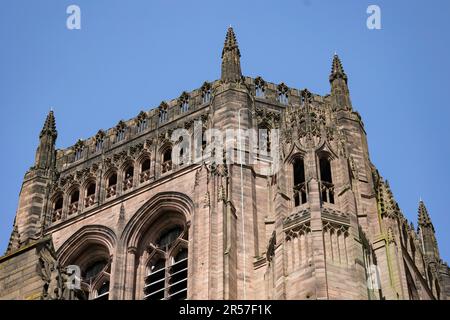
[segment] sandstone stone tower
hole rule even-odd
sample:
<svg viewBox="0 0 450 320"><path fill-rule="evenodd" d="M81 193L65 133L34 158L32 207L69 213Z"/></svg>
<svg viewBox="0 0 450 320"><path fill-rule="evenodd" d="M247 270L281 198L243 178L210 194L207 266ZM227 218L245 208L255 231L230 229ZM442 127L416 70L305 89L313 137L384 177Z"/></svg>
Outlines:
<svg viewBox="0 0 450 320"><path fill-rule="evenodd" d="M242 75L240 61L241 55L234 31L229 27L223 48L220 80L206 82L198 89L180 94L179 98L161 102L158 107L139 113L136 118L124 121L66 149L55 149L57 135L54 114L49 112L41 133L35 163L25 175L10 243L6 255L0 258L0 299L11 299L437 299L450 299L450 269L440 258L433 225L424 203L419 202L418 230L405 219L386 181L370 161L367 138L362 119L351 103L347 76L338 55L333 56L330 78L331 93L322 97L305 89L297 89ZM242 132L257 131L256 147L249 134L242 139ZM77 287L67 286L75 273L81 280ZM182 139L173 139L174 132L184 132ZM228 150L218 149L216 142L222 142ZM225 132L239 132L238 138Z"/></svg>

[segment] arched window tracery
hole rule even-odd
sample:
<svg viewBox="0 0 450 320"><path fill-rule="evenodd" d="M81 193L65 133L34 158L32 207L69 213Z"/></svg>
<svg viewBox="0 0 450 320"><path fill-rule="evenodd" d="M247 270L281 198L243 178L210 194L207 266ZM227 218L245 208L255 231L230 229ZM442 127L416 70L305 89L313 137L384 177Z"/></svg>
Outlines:
<svg viewBox="0 0 450 320"><path fill-rule="evenodd" d="M323 202L334 204L335 203L334 190L334 186L332 176L332 171L330 159L327 154L320 154L319 157L319 164L320 186L321 198Z"/></svg>
<svg viewBox="0 0 450 320"><path fill-rule="evenodd" d="M187 237L187 232L184 226L179 225L175 225L165 229L155 238L150 247L153 248L153 256L147 266L147 274L145 278L144 299L149 300L182 300L187 298L187 280L188 260Z"/></svg>

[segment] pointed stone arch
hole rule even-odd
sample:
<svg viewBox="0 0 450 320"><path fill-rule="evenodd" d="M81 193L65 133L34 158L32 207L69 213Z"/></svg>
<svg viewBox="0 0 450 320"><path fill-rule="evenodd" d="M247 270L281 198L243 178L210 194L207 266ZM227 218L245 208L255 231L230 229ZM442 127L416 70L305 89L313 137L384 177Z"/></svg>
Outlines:
<svg viewBox="0 0 450 320"><path fill-rule="evenodd" d="M96 246L100 246L108 250L109 256L112 256L117 242L116 236L113 230L105 226L99 225L88 225L90 226L85 226L76 232L59 247L57 251L57 255L61 265L65 266L71 261L78 258L83 252L87 248L92 245Z"/></svg>
<svg viewBox="0 0 450 320"><path fill-rule="evenodd" d="M178 192L162 192L155 195L137 211L125 227L120 237L123 248L129 252L127 254L128 258L137 263L132 268L132 273L122 275L127 283L133 283L133 291L131 295L138 299L155 297L148 287L153 286L152 277L148 273L150 261L158 260L158 252L164 259L164 272L170 274L170 261L166 259L170 257L169 252L180 245L179 241L172 242L164 247L159 247L160 236L179 226L183 231L177 235L177 239L184 237L183 243L188 254L192 255L192 248L188 248L189 244L188 238L189 234L188 231L194 211L194 205L189 196ZM165 295L167 295L169 286L164 285ZM187 258L182 262L187 264ZM183 292L187 291L185 286Z"/></svg>
<svg viewBox="0 0 450 320"><path fill-rule="evenodd" d="M317 155L324 154L328 154L328 155L330 158L330 160L334 160L338 158L339 158L338 152L336 152L329 142L326 140L322 140L318 145L316 149L316 153Z"/></svg>
<svg viewBox="0 0 450 320"><path fill-rule="evenodd" d="M161 192L154 196L138 210L125 227L120 240L129 247L134 247L138 248L139 242L142 238L144 233L151 225L163 212L172 211L176 212L184 216L186 224L189 225L194 212L194 205L192 200L185 194L177 192Z"/></svg>
<svg viewBox="0 0 450 320"><path fill-rule="evenodd" d="M294 142L290 147L289 151L286 154L284 161L286 164L290 163L288 164L292 163L293 160L300 155L300 156L305 157L305 156L307 152L296 142Z"/></svg>

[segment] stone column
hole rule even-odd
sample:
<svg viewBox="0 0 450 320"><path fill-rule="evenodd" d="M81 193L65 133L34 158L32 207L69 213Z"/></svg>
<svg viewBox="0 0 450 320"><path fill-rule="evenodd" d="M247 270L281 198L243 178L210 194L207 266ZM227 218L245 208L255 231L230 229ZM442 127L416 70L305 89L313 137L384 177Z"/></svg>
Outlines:
<svg viewBox="0 0 450 320"><path fill-rule="evenodd" d="M133 300L134 298L135 289L134 285L135 281L136 261L136 254L137 250L136 247L129 247L127 250L125 270L126 274L125 275L125 294L124 296L125 300Z"/></svg>

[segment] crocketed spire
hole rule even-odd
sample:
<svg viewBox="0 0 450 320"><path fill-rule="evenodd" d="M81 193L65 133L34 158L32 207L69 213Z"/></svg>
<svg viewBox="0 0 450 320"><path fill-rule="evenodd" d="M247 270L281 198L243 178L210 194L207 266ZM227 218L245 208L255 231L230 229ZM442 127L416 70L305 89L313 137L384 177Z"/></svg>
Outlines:
<svg viewBox="0 0 450 320"><path fill-rule="evenodd" d="M330 77L330 82L334 81L336 79L340 78L345 80L346 83L348 79L346 74L344 70L340 59L338 55L335 52L333 59L331 72Z"/></svg>
<svg viewBox="0 0 450 320"><path fill-rule="evenodd" d="M36 168L44 169L48 169L54 166L56 157L55 153L55 143L57 138L57 134L55 118L53 111L51 110L48 114L43 127L40 133L39 138L39 145L36 152L35 165Z"/></svg>
<svg viewBox="0 0 450 320"><path fill-rule="evenodd" d="M45 122L40 134L40 138L45 135L50 135L55 138L57 137L56 123L55 119L54 112L51 110L48 114Z"/></svg>
<svg viewBox="0 0 450 320"><path fill-rule="evenodd" d="M418 214L418 223L420 227L431 227L433 230L434 232L434 228L427 210L423 201L421 199L419 203Z"/></svg>
<svg viewBox="0 0 450 320"><path fill-rule="evenodd" d="M230 26L227 31L224 45L222 53L222 61L221 80L225 82L234 82L240 80L242 76L240 62L240 52L234 31L232 27Z"/></svg>

